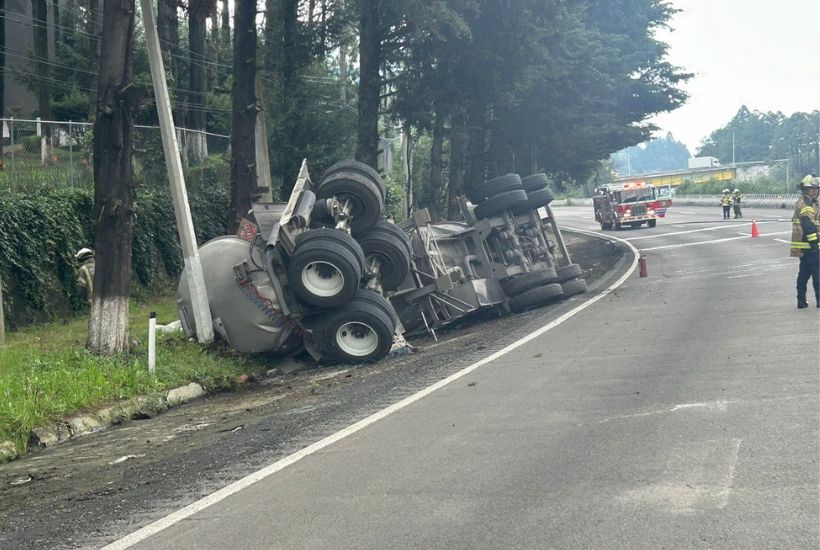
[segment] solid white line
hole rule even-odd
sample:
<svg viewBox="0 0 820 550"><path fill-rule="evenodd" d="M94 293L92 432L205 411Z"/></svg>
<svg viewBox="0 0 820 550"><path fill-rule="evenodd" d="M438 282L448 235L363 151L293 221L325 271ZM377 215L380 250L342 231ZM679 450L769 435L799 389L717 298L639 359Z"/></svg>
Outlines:
<svg viewBox="0 0 820 550"><path fill-rule="evenodd" d="M499 358L540 336L564 322L611 293L630 277L637 267L639 254L636 248L624 240L609 236L603 236L610 240L621 241L633 250L633 261L628 271L607 289L549 323L485 358L410 396L300 450L217 491L112 543L104 547L103 550L119 550L127 548L205 509L295 463L302 459L335 443L406 407L472 372L478 368ZM578 232L600 237L599 233L568 228Z"/></svg>
<svg viewBox="0 0 820 550"><path fill-rule="evenodd" d="M703 241L688 243L683 243L672 245L667 245L640 249L642 252L657 250L693 246L707 244L711 244L736 240L743 239L750 239L750 235L745 235L743 236L731 237L707 241ZM786 234L791 232L789 230L784 232L779 232L763 234L761 233L758 237Z"/></svg>
<svg viewBox="0 0 820 550"><path fill-rule="evenodd" d="M744 224L740 225L736 224L731 225L713 226L712 227L702 228L691 230L655 234L651 235L628 238L624 240L632 241L657 238L701 232L725 229L736 229L739 227L752 225L750 224ZM756 222L760 225L769 222Z"/></svg>

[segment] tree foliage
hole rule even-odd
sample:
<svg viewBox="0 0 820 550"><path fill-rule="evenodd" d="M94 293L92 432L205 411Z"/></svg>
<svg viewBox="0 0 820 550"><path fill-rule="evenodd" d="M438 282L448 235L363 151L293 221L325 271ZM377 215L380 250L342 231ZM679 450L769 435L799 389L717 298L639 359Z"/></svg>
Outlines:
<svg viewBox="0 0 820 550"><path fill-rule="evenodd" d="M818 139L820 139L820 110L811 113L797 112L787 117L782 112L764 112L748 109L744 104L726 125L712 132L697 151L699 156L715 156L724 164L730 163L733 159L737 162L769 161L789 163L791 169L797 174L816 173L818 168Z"/></svg>

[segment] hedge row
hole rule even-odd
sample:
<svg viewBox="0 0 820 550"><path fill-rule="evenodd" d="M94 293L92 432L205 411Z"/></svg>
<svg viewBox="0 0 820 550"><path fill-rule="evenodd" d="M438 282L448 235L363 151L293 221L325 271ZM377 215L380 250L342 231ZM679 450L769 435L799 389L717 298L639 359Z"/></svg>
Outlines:
<svg viewBox="0 0 820 550"><path fill-rule="evenodd" d="M84 246L93 247L93 191L68 188L35 197L13 192L0 197L0 276L3 286L4 307L7 325L12 328L35 322L63 318L84 307L76 286L74 253ZM137 190L137 210L133 239L133 269L135 290L141 288L156 289L175 281L183 267L172 201L167 187L140 186ZM188 194L197 237L200 243L225 233L229 201L228 184L224 181L198 186Z"/></svg>

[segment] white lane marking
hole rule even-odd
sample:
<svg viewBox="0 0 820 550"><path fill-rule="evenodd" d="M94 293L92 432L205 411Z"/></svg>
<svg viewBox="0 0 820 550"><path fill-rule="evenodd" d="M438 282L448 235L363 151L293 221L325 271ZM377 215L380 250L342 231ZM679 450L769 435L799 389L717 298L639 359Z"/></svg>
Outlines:
<svg viewBox="0 0 820 550"><path fill-rule="evenodd" d="M705 241L701 241L689 243L682 243L671 245L667 245L640 249L643 252L657 250L666 249L712 244L742 239L747 239L751 238L750 235L742 235L744 236L730 237ZM785 231L783 232L779 232L763 234L764 233L759 234L759 237L787 234L792 233L789 231Z"/></svg>
<svg viewBox="0 0 820 550"><path fill-rule="evenodd" d="M637 267L639 254L636 248L627 242L612 236L603 236L610 240L619 241L628 246L633 252L633 261L626 273L605 290L549 323L485 358L414 394L306 447L211 494L104 547L103 550L120 550L130 547L258 482L287 467L335 443L408 406L470 373L478 368L499 358L529 342L561 324L614 291L630 277ZM591 236L602 237L598 233L582 230L574 230Z"/></svg>
<svg viewBox="0 0 820 550"><path fill-rule="evenodd" d="M786 244L791 244L790 241L785 240L783 239L775 238L774 241L780 242Z"/></svg>
<svg viewBox="0 0 820 550"><path fill-rule="evenodd" d="M731 225L711 226L711 227L664 233L636 237L626 238L625 240L632 242L638 240L662 238L664 237L702 232L729 229L736 230L739 225L733 224ZM759 222L760 225L767 222ZM745 225L751 226L751 224L742 224Z"/></svg>
<svg viewBox="0 0 820 550"><path fill-rule="evenodd" d="M604 418L596 422L599 423L607 423L613 420L619 420L666 414L683 410L700 408L712 411L725 412L730 404L736 401L730 401L720 400L718 401L680 404L668 409L650 411L639 413L620 415Z"/></svg>

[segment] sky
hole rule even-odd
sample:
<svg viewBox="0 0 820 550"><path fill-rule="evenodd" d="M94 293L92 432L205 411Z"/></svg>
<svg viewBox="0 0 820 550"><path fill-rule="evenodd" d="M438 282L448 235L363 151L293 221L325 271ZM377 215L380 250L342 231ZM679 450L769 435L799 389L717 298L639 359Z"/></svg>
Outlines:
<svg viewBox="0 0 820 550"><path fill-rule="evenodd" d="M687 146L692 154L710 132L727 124L742 105L757 111L781 111L786 117L797 111L810 112L820 109L820 0L669 0L670 4L681 11L670 21L671 31L658 31L657 38L669 44L668 61L695 75L683 88L690 94L687 103L675 111L653 117L650 121L662 129L655 135L660 138L668 132Z"/></svg>

